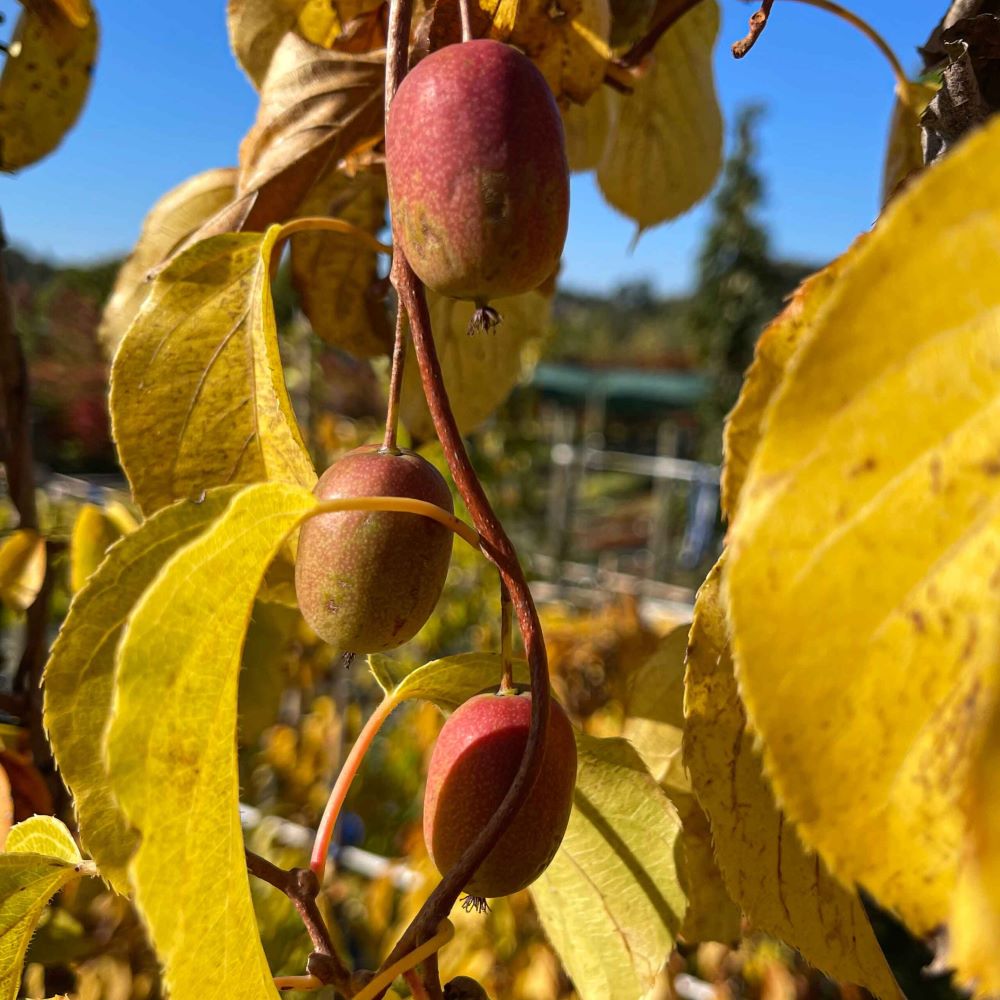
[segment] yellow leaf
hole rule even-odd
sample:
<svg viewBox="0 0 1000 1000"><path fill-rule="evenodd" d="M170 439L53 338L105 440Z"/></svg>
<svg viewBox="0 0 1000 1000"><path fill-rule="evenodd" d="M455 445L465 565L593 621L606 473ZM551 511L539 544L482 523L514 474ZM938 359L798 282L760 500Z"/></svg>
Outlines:
<svg viewBox="0 0 1000 1000"><path fill-rule="evenodd" d="M720 27L717 0L704 0L681 18L658 42L649 64L630 95L609 94L614 110L610 138L596 175L607 202L637 223L640 231L682 214L709 193L721 166L723 126L713 81L712 50Z"/></svg>
<svg viewBox="0 0 1000 1000"><path fill-rule="evenodd" d="M719 598L720 565L716 565L698 593L689 641L686 678L684 754L695 793L710 822L719 865L729 892L755 928L777 937L799 950L808 962L837 980L861 985L882 999L900 996L856 893L843 887L831 876L819 858L804 851L794 827L779 810L756 753L737 688L727 637L725 613Z"/></svg>
<svg viewBox="0 0 1000 1000"><path fill-rule="evenodd" d="M676 812L631 746L622 739L600 739L577 733L579 764L573 808L567 831L556 857L529 890L544 928L568 972L581 1000L634 1000L647 994L670 953L686 904L674 861L681 827Z"/></svg>
<svg viewBox="0 0 1000 1000"><path fill-rule="evenodd" d="M98 43L97 17L90 16L82 27L58 16L56 22L34 9L24 9L18 20L0 80L0 170L12 172L34 163L56 148L79 116L88 92Z"/></svg>
<svg viewBox="0 0 1000 1000"><path fill-rule="evenodd" d="M189 178L160 198L144 219L138 242L119 270L112 292L105 305L98 331L98 335L107 354L113 354L152 286L148 279L149 272L157 265L170 257L203 223L231 200L235 193L237 173L236 168L220 168L207 171Z"/></svg>
<svg viewBox="0 0 1000 1000"><path fill-rule="evenodd" d="M195 497L213 486L268 480L298 483L311 488L315 480L314 469L299 432L284 385L270 289L270 258L280 228L274 227L265 234L224 235L199 243L176 258L160 275L121 344L112 366L111 413L119 456L137 503L147 514L180 498Z"/></svg>
<svg viewBox="0 0 1000 1000"><path fill-rule="evenodd" d="M58 859L72 865L78 865L82 860L79 850L70 832L60 820L52 816L36 815L17 824L10 831L5 848L7 853L29 853Z"/></svg>
<svg viewBox="0 0 1000 1000"><path fill-rule="evenodd" d="M581 104L601 86L609 57L610 10L608 0L563 0L554 11L551 0L479 0L479 7L492 19L491 36L517 46L537 64L557 98L565 96Z"/></svg>
<svg viewBox="0 0 1000 1000"><path fill-rule="evenodd" d="M740 912L727 892L715 859L709 822L692 791L690 777L682 759L684 668L689 626L683 625L672 630L662 641L656 652L643 663L631 678L626 703L626 718L623 734L636 749L674 804L681 819L685 885L689 903L679 935L688 941L735 941L740 935Z"/></svg>
<svg viewBox="0 0 1000 1000"><path fill-rule="evenodd" d="M259 998L276 996L253 912L240 825L236 742L238 677L243 641L255 597L266 568L299 518L317 503L309 491L292 485L268 483L245 487L206 532L174 553L134 608L119 646L115 706L107 738L107 757L113 791L141 840L129 866L136 901L164 967L167 989L175 998L204 995L206 969L211 969L212 991L217 996Z"/></svg>
<svg viewBox="0 0 1000 1000"><path fill-rule="evenodd" d="M298 233L291 238L292 277L303 309L314 331L325 341L358 357L370 357L390 353L392 346L392 334L384 301L373 289L377 278L377 254L353 237L331 232L315 231ZM298 209L301 216L320 215L341 218L375 235L385 226L386 186L384 173L364 172L352 177L334 168L324 176Z"/></svg>
<svg viewBox="0 0 1000 1000"><path fill-rule="evenodd" d="M88 0L53 0L68 20L77 28L85 28L93 16L93 8Z"/></svg>
<svg viewBox="0 0 1000 1000"><path fill-rule="evenodd" d="M19 995L25 951L38 921L50 898L61 888L80 874L73 864L61 859L32 854L4 853L0 855L0 1000L15 1000Z"/></svg>
<svg viewBox="0 0 1000 1000"><path fill-rule="evenodd" d="M499 684L502 671L501 660L499 653L470 652L446 657L425 664L413 670L407 670L399 661L387 656L377 655L368 656L369 666L376 680L388 697L398 704L407 699L419 699L431 701L447 712L453 710L474 695ZM529 683L529 673L526 661L516 658L512 664L516 684Z"/></svg>
<svg viewBox="0 0 1000 1000"><path fill-rule="evenodd" d="M115 547L76 597L54 644L43 676L44 723L62 778L71 792L83 844L96 861L104 878L121 894L129 892L127 865L136 841L113 796L102 751L103 735L111 712L116 649L129 614L170 556L197 536L225 509L237 489L233 487L211 491L202 503L183 501L157 513Z"/></svg>
<svg viewBox="0 0 1000 1000"><path fill-rule="evenodd" d="M475 305L443 297L427 291L433 334L452 408L461 431L470 431L488 417L506 398L529 364L533 366L538 342L548 328L551 299L537 291L491 302L503 319L495 333L469 336L467 330ZM412 434L421 439L435 438L433 426L424 398L412 343L408 343L400 410L403 421Z"/></svg>
<svg viewBox="0 0 1000 1000"><path fill-rule="evenodd" d="M100 507L90 504L84 504L80 509L74 522L70 542L70 590L74 593L81 589L87 580L100 564L108 548L123 535L118 528L103 512Z"/></svg>
<svg viewBox="0 0 1000 1000"><path fill-rule="evenodd" d="M265 729L275 723L281 702L281 696L287 681L287 674L283 661L286 645L299 627L302 619L298 609L258 600L254 607L243 648L238 702L239 735L241 746L255 746Z"/></svg>
<svg viewBox="0 0 1000 1000"><path fill-rule="evenodd" d="M993 584L1000 555L1000 290L991 266L1000 219L1000 178L992 167L1000 156L999 121L982 130L920 177L891 202L872 234L848 255L770 407L734 522L726 581L735 655L746 709L763 742L765 765L780 800L806 843L819 851L835 874L848 884L859 883L923 934L948 918L965 827L959 806L974 745L997 686L997 649L1000 644L1000 592Z"/></svg>
<svg viewBox="0 0 1000 1000"><path fill-rule="evenodd" d="M585 171L593 169L599 165L606 146L610 123L610 112L608 96L602 87L584 104L570 103L561 110L565 132L568 163L572 171Z"/></svg>
<svg viewBox="0 0 1000 1000"><path fill-rule="evenodd" d="M276 48L288 32L296 30L311 42L322 45L330 44L341 31L341 23L332 0L227 0L227 20L230 43L235 57L255 87L259 89L266 75Z"/></svg>
<svg viewBox="0 0 1000 1000"><path fill-rule="evenodd" d="M986 726L984 743L977 753L968 787L964 796L963 810L969 834L961 862L949 930L947 959L958 971L963 982L974 984L976 994L984 997L1000 995L1000 952L997 947L1000 936L1000 699L994 705L991 721Z"/></svg>
<svg viewBox="0 0 1000 1000"><path fill-rule="evenodd" d="M883 204L888 202L908 180L924 168L924 158L922 144L922 132L919 119L939 89L939 84L928 84L920 82L910 82L905 101L901 100L898 89L891 122L883 172L882 193Z"/></svg>
<svg viewBox="0 0 1000 1000"><path fill-rule="evenodd" d="M46 570L46 549L45 540L36 531L26 529L16 531L0 544L0 601L16 611L24 611L33 603L44 581Z"/></svg>
<svg viewBox="0 0 1000 1000"><path fill-rule="evenodd" d="M736 404L726 419L724 431L724 463L721 481L721 507L726 518L731 521L735 515L750 460L760 439L765 411L784 375L805 331L824 302L840 271L843 260L843 256L803 282L793 294L787 306L762 333L755 346L753 362L747 372Z"/></svg>
<svg viewBox="0 0 1000 1000"><path fill-rule="evenodd" d="M131 533L137 529L139 525L132 511L123 502L112 500L106 503L103 509L104 514L122 535Z"/></svg>

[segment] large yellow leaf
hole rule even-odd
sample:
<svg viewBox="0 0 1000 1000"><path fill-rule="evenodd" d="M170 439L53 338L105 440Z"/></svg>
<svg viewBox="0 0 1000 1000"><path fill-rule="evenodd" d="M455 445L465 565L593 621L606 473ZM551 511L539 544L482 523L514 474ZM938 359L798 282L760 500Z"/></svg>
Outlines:
<svg viewBox="0 0 1000 1000"><path fill-rule="evenodd" d="M850 253L769 408L732 529L726 582L737 667L748 714L763 743L765 765L788 815L844 883L860 882L921 934L943 923L950 913L964 828L960 805L970 759L997 686L1000 639L1000 592L995 585L1000 555L1000 290L992 266L1000 223L1000 127L997 121L922 175L891 203L873 233Z"/></svg>
<svg viewBox="0 0 1000 1000"><path fill-rule="evenodd" d="M717 0L703 0L664 34L631 95L611 95L614 113L608 144L596 174L603 194L611 205L636 222L641 230L680 215L708 194L722 164L722 121L714 87L711 52L720 26Z"/></svg>
<svg viewBox="0 0 1000 1000"><path fill-rule="evenodd" d="M725 613L719 598L720 568L717 564L698 593L689 642L686 677L684 754L695 792L710 821L719 865L730 893L756 929L767 932L799 950L807 961L837 980L859 984L883 999L900 996L856 893L844 887L830 875L820 859L803 849L794 827L777 808L772 790L764 777L739 696L728 645Z"/></svg>
<svg viewBox="0 0 1000 1000"><path fill-rule="evenodd" d="M492 305L503 318L495 333L472 335L466 333L475 305L439 296L427 290L434 338L452 408L460 429L464 432L474 429L502 403L537 355L537 344L548 326L551 300L539 291L493 301ZM401 416L411 433L422 439L434 439L433 425L425 402L413 346L408 343L401 401Z"/></svg>
<svg viewBox="0 0 1000 1000"><path fill-rule="evenodd" d="M760 439L765 411L783 377L804 333L827 296L839 273L843 258L839 258L824 269L806 279L794 292L787 306L765 329L755 345L753 362L747 372L736 404L727 417L724 430L724 463L721 480L721 506L726 519L733 520L751 457Z"/></svg>
<svg viewBox="0 0 1000 1000"><path fill-rule="evenodd" d="M213 486L273 479L311 487L315 481L314 469L299 432L286 391L280 361L270 287L270 258L280 228L274 227L265 234L222 235L197 244L176 258L159 276L120 347L111 372L111 413L119 456L139 506L148 513L179 499L196 496Z"/></svg>
<svg viewBox="0 0 1000 1000"><path fill-rule="evenodd" d="M947 958L957 969L962 980L974 984L978 996L1000 996L1000 950L997 945L1000 940L1000 700L996 700L990 722L986 726L984 743L978 750L970 781L964 797L963 809L969 833L961 863L949 930L949 951Z"/></svg>
<svg viewBox="0 0 1000 1000"><path fill-rule="evenodd" d="M112 886L123 895L129 891L127 865L136 841L113 795L102 750L104 732L111 713L116 649L128 616L170 556L205 530L223 511L237 489L233 487L210 491L202 504L184 500L157 513L111 550L105 561L76 596L54 644L43 677L45 727L63 779L72 794L82 842Z"/></svg>
<svg viewBox="0 0 1000 1000"><path fill-rule="evenodd" d="M0 601L16 611L24 611L33 603L44 581L47 560L45 539L32 529L22 529L14 532L0 543Z"/></svg>
<svg viewBox="0 0 1000 1000"><path fill-rule="evenodd" d="M675 806L681 820L685 878L688 906L679 934L687 941L734 941L739 937L741 913L727 892L715 859L709 822L692 791L690 777L682 759L683 713L685 658L689 625L682 625L671 631L663 640L654 654L643 663L630 679L626 701L626 718L623 734L640 754L655 779L660 783Z"/></svg>
<svg viewBox="0 0 1000 1000"><path fill-rule="evenodd" d="M33 7L22 11L13 34L0 81L0 171L15 171L35 162L54 150L77 119L88 93L98 42L97 18L91 15L83 26L77 26L57 10L41 11Z"/></svg>
<svg viewBox="0 0 1000 1000"><path fill-rule="evenodd" d="M261 943L251 901L240 822L236 748L237 690L242 645L253 603L267 567L297 520L317 502L309 491L291 485L268 483L249 486L239 493L210 528L171 557L135 607L119 646L115 705L106 743L112 789L141 840L129 866L136 900L163 964L168 991L176 998L206 996L206 969L211 969L209 996L259 998L276 996Z"/></svg>
<svg viewBox="0 0 1000 1000"><path fill-rule="evenodd" d="M565 96L577 102L583 102L602 85L609 56L610 10L608 0L562 0L554 16L551 0L479 0L479 7L492 19L491 35L517 46L537 64L557 97Z"/></svg>
<svg viewBox="0 0 1000 1000"><path fill-rule="evenodd" d="M544 928L569 973L581 1000L635 1000L649 992L673 945L686 905L675 862L681 825L673 807L632 747L625 740L596 738L577 733L579 764L573 809L565 837L553 862L529 889Z"/></svg>
<svg viewBox="0 0 1000 1000"><path fill-rule="evenodd" d="M292 277L303 308L314 331L325 341L343 349L357 357L369 357L388 353L392 347L392 334L383 297L376 294L377 254L354 237L332 232L313 231L298 233L291 238ZM301 216L320 215L343 219L375 235L385 225L386 185L384 173L363 172L351 177L341 170L332 169L322 178L298 210Z"/></svg>
<svg viewBox="0 0 1000 1000"><path fill-rule="evenodd" d="M104 348L109 355L113 354L152 286L147 279L151 269L171 256L203 223L231 200L235 192L237 173L236 168L216 168L191 177L162 196L145 217L138 241L118 272L113 290L104 308L98 334Z"/></svg>

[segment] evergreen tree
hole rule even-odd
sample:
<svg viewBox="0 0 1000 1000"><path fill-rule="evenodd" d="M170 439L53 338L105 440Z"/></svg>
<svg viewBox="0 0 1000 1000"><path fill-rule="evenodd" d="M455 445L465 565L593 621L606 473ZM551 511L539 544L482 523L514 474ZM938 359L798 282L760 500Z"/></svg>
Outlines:
<svg viewBox="0 0 1000 1000"><path fill-rule="evenodd" d="M721 450L720 433L722 420L735 401L744 371L752 360L754 345L764 325L778 313L784 296L795 285L787 269L771 258L769 235L757 214L764 198L764 183L755 163L757 153L756 126L764 109L756 105L742 108L735 123L735 146L725 165L719 186L713 198L713 214L699 255L697 282L687 319L700 347L703 364L716 378L716 388L704 412L706 435L705 458L718 459Z"/></svg>

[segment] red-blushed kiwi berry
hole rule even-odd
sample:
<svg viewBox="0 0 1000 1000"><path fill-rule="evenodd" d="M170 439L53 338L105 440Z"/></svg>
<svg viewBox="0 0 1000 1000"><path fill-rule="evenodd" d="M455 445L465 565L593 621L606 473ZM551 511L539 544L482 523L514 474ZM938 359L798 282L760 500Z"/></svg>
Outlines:
<svg viewBox="0 0 1000 1000"><path fill-rule="evenodd" d="M438 522L419 514L378 511L350 511L319 514L304 523L300 532L295 573L296 597L305 620L322 639L339 649L355 653L378 652L394 648L411 639L427 620L441 595L452 551L453 532ZM426 501L453 512L450 488L439 472L418 454L407 450L386 450L374 444L349 452L333 464L319 479L314 492L321 499L373 496L406 497Z"/></svg>
<svg viewBox="0 0 1000 1000"><path fill-rule="evenodd" d="M429 763L424 802L423 828L427 849L438 870L446 875L499 807L515 778L527 741L530 726L531 694L480 694L463 703L443 725ZM552 699L541 768L535 782L512 821L464 890L472 897L499 897L521 890L534 881L551 862L564 836L571 810L577 770L577 755L573 729L563 709Z"/></svg>
<svg viewBox="0 0 1000 1000"><path fill-rule="evenodd" d="M569 185L563 126L552 92L538 68L516 48L493 40L479 39L443 47L424 58L404 79L392 102L386 128L386 167L394 237L419 278L434 291L453 298L472 300L484 309L489 300L536 289L557 269L568 226Z"/></svg>

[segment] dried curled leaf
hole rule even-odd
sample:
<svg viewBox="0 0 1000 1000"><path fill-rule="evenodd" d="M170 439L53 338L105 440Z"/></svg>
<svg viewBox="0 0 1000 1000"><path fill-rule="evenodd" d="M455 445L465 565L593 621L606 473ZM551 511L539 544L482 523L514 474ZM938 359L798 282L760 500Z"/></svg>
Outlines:
<svg viewBox="0 0 1000 1000"><path fill-rule="evenodd" d="M728 890L753 925L798 949L806 960L835 979L860 985L885 1000L901 996L856 893L833 878L818 857L805 852L792 825L779 810L748 731L729 651L725 613L719 597L720 565L715 567L698 593L687 655L684 754L695 792L711 823L717 858Z"/></svg>
<svg viewBox="0 0 1000 1000"><path fill-rule="evenodd" d="M608 94L615 112L607 147L596 174L601 190L609 203L644 229L680 215L708 194L722 165L723 124L714 87L712 52L719 28L719 12L716 0L703 0L663 34L631 95Z"/></svg>
<svg viewBox="0 0 1000 1000"><path fill-rule="evenodd" d="M860 883L922 934L948 921L966 832L961 806L970 767L998 687L1000 524L1000 291L992 265L1000 226L1000 122L995 122L922 174L891 202L871 235L848 254L770 406L733 523L726 581L734 653L748 715L763 744L765 766L778 796L802 837L846 884Z"/></svg>
<svg viewBox="0 0 1000 1000"><path fill-rule="evenodd" d="M304 311L314 331L325 341L358 357L371 357L391 351L392 335L384 302L374 288L378 275L376 253L353 237L332 232L314 231L298 233L292 237L292 277ZM352 176L334 168L321 179L299 209L301 216L320 215L341 218L375 235L384 227L387 195L384 174L364 172Z"/></svg>
<svg viewBox="0 0 1000 1000"><path fill-rule="evenodd" d="M180 255L161 273L121 345L113 364L110 401L116 444L137 504L148 514L178 499L193 497L214 486L271 479L312 486L316 475L297 426L284 383L270 289L270 260L281 227L273 227L265 234L229 234L203 241Z"/></svg>
<svg viewBox="0 0 1000 1000"><path fill-rule="evenodd" d="M479 6L491 19L491 36L518 46L536 63L557 97L565 96L579 103L584 102L602 84L609 56L610 12L608 0L564 0L556 6L548 0L479 0Z"/></svg>
<svg viewBox="0 0 1000 1000"><path fill-rule="evenodd" d="M294 215L318 179L342 159L377 140L383 129L384 53L356 55L326 50L288 32L278 44L262 86L257 120L241 144L239 186L234 200L210 219L189 242L225 232L260 230Z"/></svg>
<svg viewBox="0 0 1000 1000"><path fill-rule="evenodd" d="M149 273L155 266L168 259L204 222L232 200L236 187L237 171L233 168L218 168L195 175L163 195L145 217L138 241L118 272L113 290L104 307L98 334L107 355L112 356L152 286L148 279Z"/></svg>
<svg viewBox="0 0 1000 1000"><path fill-rule="evenodd" d="M88 93L98 44L97 18L87 5L85 22L81 25L69 19L56 6L37 2L22 11L9 46L0 82L0 170L12 172L34 163L55 149L78 118Z"/></svg>
<svg viewBox="0 0 1000 1000"><path fill-rule="evenodd" d="M888 202L907 181L924 168L924 156L920 118L940 86L919 82L910 82L905 100L900 99L898 89L891 122L883 171L882 192L883 203Z"/></svg>
<svg viewBox="0 0 1000 1000"><path fill-rule="evenodd" d="M474 309L473 304L443 297L427 290L434 338L453 412L461 432L470 431L488 417L507 396L531 364L538 342L547 329L552 299L537 291L494 301L492 305L503 319L495 333L470 335L466 332ZM433 425L424 397L412 343L408 343L400 410L402 418L411 433L422 440L435 437Z"/></svg>

